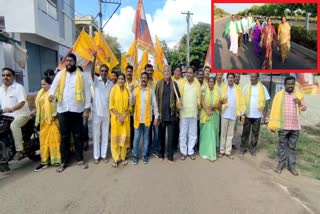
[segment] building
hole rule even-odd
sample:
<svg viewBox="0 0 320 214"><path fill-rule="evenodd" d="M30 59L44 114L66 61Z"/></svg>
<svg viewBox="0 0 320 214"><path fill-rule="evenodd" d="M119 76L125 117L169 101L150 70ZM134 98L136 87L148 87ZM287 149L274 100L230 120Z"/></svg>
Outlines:
<svg viewBox="0 0 320 214"><path fill-rule="evenodd" d="M0 0L0 68L5 67L10 67L21 74L20 82L24 85L29 94L35 94L40 88L40 81L47 69L55 69L63 56L67 54L75 40L75 20L74 0ZM28 58L24 67L17 63L16 56L17 49L13 43L16 43L26 50Z"/></svg>
<svg viewBox="0 0 320 214"><path fill-rule="evenodd" d="M77 38L82 30L83 28L92 38L96 35L94 34L99 31L98 25L95 21L93 17L94 16L85 16L81 17L79 16L75 16L76 35L76 39Z"/></svg>

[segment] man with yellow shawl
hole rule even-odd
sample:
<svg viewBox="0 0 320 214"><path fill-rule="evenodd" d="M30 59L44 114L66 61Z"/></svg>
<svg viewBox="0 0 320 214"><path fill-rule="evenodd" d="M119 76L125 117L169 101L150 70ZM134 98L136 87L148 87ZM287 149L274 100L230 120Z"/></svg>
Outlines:
<svg viewBox="0 0 320 214"><path fill-rule="evenodd" d="M42 89L38 93L36 97L35 104L36 108L29 115L36 115L35 126L40 125L40 151L41 161L40 165L35 168L34 171L37 172L48 167L49 164L54 165L61 165L60 142L61 141L57 116L56 106L56 102L49 102L49 90L53 80L49 77L47 77L41 81Z"/></svg>
<svg viewBox="0 0 320 214"><path fill-rule="evenodd" d="M84 169L88 168L88 164L85 163L83 159L83 142L81 138L82 137L83 119L88 120L91 105L90 102L91 96L88 78L85 78L83 74L76 65L76 57L73 53L69 53L66 57L66 68L58 73L55 78L50 89L49 95L49 100L52 102L56 100L58 101L57 109L59 119L59 123L61 138L61 147L62 163L57 171L59 173L64 171L68 164L69 160L70 136L72 132L74 141L77 165L81 166Z"/></svg>
<svg viewBox="0 0 320 214"><path fill-rule="evenodd" d="M143 72L140 77L140 81L141 85L137 87L132 91L131 90L130 103L131 105L135 105L134 112L134 126L135 130L134 133L133 152L133 156L132 161L134 165L138 165L139 155L139 144L141 135L143 135L143 161L146 165L148 162L148 155L149 137L149 133L152 120L152 113L154 113L154 126L159 126L159 114L154 90L149 87L148 84L149 75L145 72Z"/></svg>
<svg viewBox="0 0 320 214"><path fill-rule="evenodd" d="M130 110L129 97L130 95L129 91L125 86L125 74L119 74L117 83L112 89L110 95L109 107L111 112L111 146L112 156L114 160L112 166L117 167L121 160L123 166L126 166L128 163L126 157L127 150L129 146L130 134Z"/></svg>
<svg viewBox="0 0 320 214"><path fill-rule="evenodd" d="M266 88L259 80L259 73L252 73L250 76L251 83L244 86L242 92L243 96L242 103L242 114L241 119L244 124L243 129L241 140L240 151L240 155L244 155L247 151L248 147L249 136L251 140L249 147L250 152L252 156L256 156L256 151L258 140L260 128L261 119L263 118L263 123L265 122L267 106L266 103L267 100L271 100L269 94Z"/></svg>
<svg viewBox="0 0 320 214"><path fill-rule="evenodd" d="M282 16L281 20L281 24L279 24L278 29L278 36L280 56L282 64L284 64L284 62L288 57L290 50L290 40L291 36L290 32L291 28L287 21L286 20L285 16Z"/></svg>
<svg viewBox="0 0 320 214"><path fill-rule="evenodd" d="M187 78L181 83L180 92L182 101L182 107L180 111L180 127L179 142L181 155L180 156L180 160L185 160L188 155L192 161L196 159L194 152L194 147L197 141L197 122L198 112L201 107L201 92L199 80L195 79L195 69L192 67L187 67Z"/></svg>
<svg viewBox="0 0 320 214"><path fill-rule="evenodd" d="M129 92L129 96L131 93L131 91L139 85L138 81L133 79L133 66L131 65L127 65L126 68L126 78L125 85ZM133 149L133 145L134 129L134 120L133 109L135 108L131 108L130 111L130 147L129 147L131 151Z"/></svg>
<svg viewBox="0 0 320 214"><path fill-rule="evenodd" d="M241 113L241 103L242 97L241 90L235 83L235 73L228 73L227 78L228 84L223 87L222 92L222 98L220 101L222 105L221 116L221 125L220 148L220 152L218 156L221 157L224 155L231 159L233 159L231 156L232 146L232 142L234 135L234 131L236 123L237 118Z"/></svg>
<svg viewBox="0 0 320 214"><path fill-rule="evenodd" d="M279 141L278 148L278 165L275 171L280 174L285 166L287 165L288 170L294 175L296 176L299 174L296 169L296 147L298 142L299 136L299 131L301 128L299 112L301 111L305 111L306 107L303 102L303 94L295 89L295 78L292 76L287 76L284 81L285 89L277 93L274 97L270 115L270 120L267 127L274 131L278 130Z"/></svg>

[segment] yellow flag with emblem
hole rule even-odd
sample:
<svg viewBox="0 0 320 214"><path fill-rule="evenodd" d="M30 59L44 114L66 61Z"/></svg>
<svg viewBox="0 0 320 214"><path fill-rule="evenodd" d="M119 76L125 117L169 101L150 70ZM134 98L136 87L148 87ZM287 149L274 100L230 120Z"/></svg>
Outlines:
<svg viewBox="0 0 320 214"><path fill-rule="evenodd" d="M126 68L128 64L126 57L126 56L124 53L121 57L121 72L125 74L126 74Z"/></svg>
<svg viewBox="0 0 320 214"><path fill-rule="evenodd" d="M95 52L96 46L91 37L90 37L83 29L78 37L72 48L72 52L73 52L87 60L92 61L94 52Z"/></svg>
<svg viewBox="0 0 320 214"><path fill-rule="evenodd" d="M148 65L148 52L146 51L144 51L142 55L141 60L140 60L138 68L134 74L135 79L139 79L142 72L143 72L146 65L147 63Z"/></svg>
<svg viewBox="0 0 320 214"><path fill-rule="evenodd" d="M93 40L95 44L97 47L97 64L106 64L109 68L110 71L116 66L120 63L119 62L118 60L107 43L101 31L99 31L95 36Z"/></svg>
<svg viewBox="0 0 320 214"><path fill-rule="evenodd" d="M160 80L164 78L163 71L164 70L164 66L167 65L167 60L166 62L165 56L163 52L161 44L157 36L156 37L156 43L155 47L156 51L156 56L154 62L154 76L156 80Z"/></svg>

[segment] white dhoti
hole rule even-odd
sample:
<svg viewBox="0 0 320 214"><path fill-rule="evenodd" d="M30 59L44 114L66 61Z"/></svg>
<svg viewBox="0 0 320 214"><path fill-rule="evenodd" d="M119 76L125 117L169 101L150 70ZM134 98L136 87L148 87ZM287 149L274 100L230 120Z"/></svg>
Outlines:
<svg viewBox="0 0 320 214"><path fill-rule="evenodd" d="M230 48L229 50L233 52L235 54L239 53L238 52L238 34L230 34L230 41L231 43Z"/></svg>

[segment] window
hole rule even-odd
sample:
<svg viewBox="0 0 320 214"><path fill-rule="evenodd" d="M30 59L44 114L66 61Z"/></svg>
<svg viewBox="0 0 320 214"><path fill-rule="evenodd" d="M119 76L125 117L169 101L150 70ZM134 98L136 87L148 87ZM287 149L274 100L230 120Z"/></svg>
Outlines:
<svg viewBox="0 0 320 214"><path fill-rule="evenodd" d="M73 19L74 17L74 9L72 3L72 1L70 0L63 0L63 9L64 13L68 15L69 17Z"/></svg>
<svg viewBox="0 0 320 214"><path fill-rule="evenodd" d="M57 19L57 0L40 0L42 1L38 1L39 5L39 9L45 13L49 16L55 19Z"/></svg>
<svg viewBox="0 0 320 214"><path fill-rule="evenodd" d="M4 32L5 30L5 21L4 16L0 16L0 32Z"/></svg>

